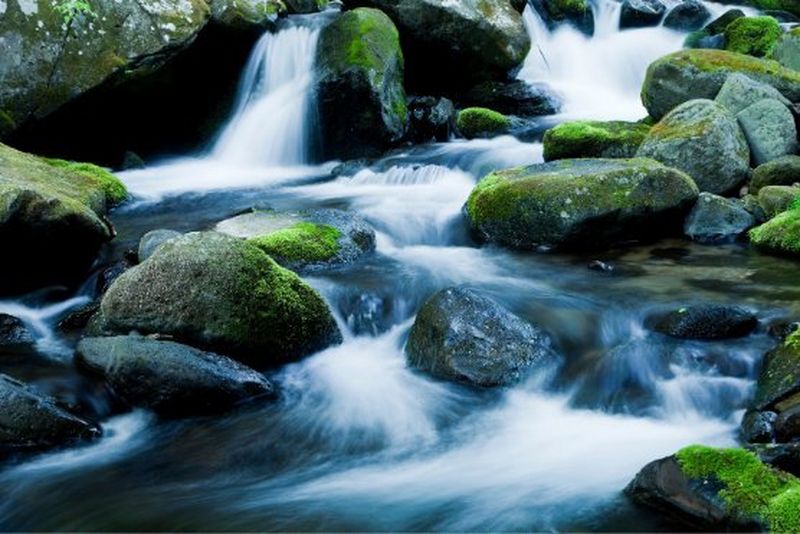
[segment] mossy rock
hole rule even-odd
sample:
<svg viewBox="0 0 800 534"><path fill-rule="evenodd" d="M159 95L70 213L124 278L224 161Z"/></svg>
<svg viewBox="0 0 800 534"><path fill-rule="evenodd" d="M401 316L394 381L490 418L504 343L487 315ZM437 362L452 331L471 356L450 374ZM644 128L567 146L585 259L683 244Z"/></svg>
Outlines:
<svg viewBox="0 0 800 534"><path fill-rule="evenodd" d="M319 75L317 90L321 125L322 155L325 159L353 159L377 154L402 138L406 131L408 116L403 77L404 60L397 30L389 17L377 9L359 8L342 14L322 30L318 47L316 64Z"/></svg>
<svg viewBox="0 0 800 534"><path fill-rule="evenodd" d="M753 178L750 185L750 193L756 193L763 187L770 185L779 185L790 186L800 183L800 156L791 155L773 160L757 167L753 174Z"/></svg>
<svg viewBox="0 0 800 534"><path fill-rule="evenodd" d="M627 158L634 157L638 148L650 130L650 125L639 122L609 121L574 121L561 124L547 131L544 137L544 161L572 158Z"/></svg>
<svg viewBox="0 0 800 534"><path fill-rule="evenodd" d="M759 204L768 218L771 218L789 209L792 205L800 196L800 187L780 185L770 185L760 189L758 193L758 198Z"/></svg>
<svg viewBox="0 0 800 534"><path fill-rule="evenodd" d="M781 36L775 46L772 57L781 64L788 68L800 71L800 27L796 27Z"/></svg>
<svg viewBox="0 0 800 534"><path fill-rule="evenodd" d="M466 211L471 227L479 239L517 248L597 246L608 242L636 238L652 238L670 233L678 233L685 214L693 205L698 195L697 187L688 175L649 159L586 159L564 160L495 172L483 179L473 190L467 202Z"/></svg>
<svg viewBox="0 0 800 534"><path fill-rule="evenodd" d="M457 127L460 133L465 137L469 139L481 137L490 137L504 134L509 132L511 125L510 119L504 115L491 109L479 107L472 107L461 110L458 114L457 121Z"/></svg>
<svg viewBox="0 0 800 534"><path fill-rule="evenodd" d="M587 35L593 35L594 31L594 17L591 3L587 0L538 0L533 3L541 8L546 15L546 21L551 28L562 23L569 23Z"/></svg>
<svg viewBox="0 0 800 534"><path fill-rule="evenodd" d="M731 73L726 79L715 99L716 102L726 108L731 114L735 116L749 107L764 99L772 99L777 100L786 106L790 106L791 102L782 95L778 90L771 86L757 81L741 73Z"/></svg>
<svg viewBox="0 0 800 534"><path fill-rule="evenodd" d="M659 119L684 102L694 99L714 99L730 73L740 72L755 80L775 88L791 101L800 101L800 71L785 68L776 61L754 57L729 51L697 49L680 51L661 58L650 65L642 89L642 101L652 117Z"/></svg>
<svg viewBox="0 0 800 534"><path fill-rule="evenodd" d="M775 18L767 16L743 17L736 20L726 27L724 34L726 38L726 50L756 57L770 57L773 53L782 31L780 24Z"/></svg>
<svg viewBox="0 0 800 534"><path fill-rule="evenodd" d="M287 7L282 0L263 0L256 2L249 0L216 0L211 4L212 18L215 23L237 30L246 30L262 28L279 17L287 14Z"/></svg>
<svg viewBox="0 0 800 534"><path fill-rule="evenodd" d="M763 224L749 231L750 243L760 250L777 255L800 256L800 209L789 209Z"/></svg>
<svg viewBox="0 0 800 534"><path fill-rule="evenodd" d="M102 169L93 165L55 162L24 153L0 144L0 246L9 255L0 265L0 294L23 292L49 284L74 284L84 275L91 264L101 244L111 239L115 232L104 216L107 208L126 195L124 187L117 179ZM54 262L60 266L57 270L53 268Z"/></svg>
<svg viewBox="0 0 800 534"><path fill-rule="evenodd" d="M100 311L90 328L93 333L126 335L131 332L172 336L183 343L228 355L260 367L269 367L295 360L341 341L341 334L323 298L293 273L281 267L256 246L244 240L214 232L189 233L164 243L145 261L122 274L111 286L102 299Z"/></svg>

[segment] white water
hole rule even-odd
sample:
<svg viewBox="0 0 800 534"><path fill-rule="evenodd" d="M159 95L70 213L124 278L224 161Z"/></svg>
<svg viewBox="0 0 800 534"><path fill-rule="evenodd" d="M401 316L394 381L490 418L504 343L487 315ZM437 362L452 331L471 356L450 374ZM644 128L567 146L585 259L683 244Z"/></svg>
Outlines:
<svg viewBox="0 0 800 534"><path fill-rule="evenodd" d="M18 301L0 301L0 313L11 315L22 320L34 336L37 349L44 354L56 357L69 357L72 353L72 349L61 341L55 330L56 323L69 311L88 303L91 299L85 296L77 296L61 302L47 305L34 306L26 305Z"/></svg>

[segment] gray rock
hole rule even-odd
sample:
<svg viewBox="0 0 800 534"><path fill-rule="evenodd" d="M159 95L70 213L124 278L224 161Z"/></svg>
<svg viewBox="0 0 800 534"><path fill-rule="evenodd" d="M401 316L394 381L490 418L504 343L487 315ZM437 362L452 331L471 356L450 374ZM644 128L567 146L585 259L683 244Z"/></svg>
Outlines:
<svg viewBox="0 0 800 534"><path fill-rule="evenodd" d="M789 209L792 204L800 195L800 187L790 186L767 186L760 189L758 193L758 200L767 218L771 218Z"/></svg>
<svg viewBox="0 0 800 534"><path fill-rule="evenodd" d="M733 240L750 228L755 225L755 220L752 214L745 209L741 201L729 199L706 192L700 194L697 202L687 218L684 227L685 234L693 240L704 243L718 243Z"/></svg>
<svg viewBox="0 0 800 534"><path fill-rule="evenodd" d="M732 73L726 79L715 99L716 102L726 108L729 112L735 116L746 108L764 99L770 98L778 100L787 106L791 103L779 91L770 85L755 80L741 73Z"/></svg>
<svg viewBox="0 0 800 534"><path fill-rule="evenodd" d="M663 18L667 10L666 6L659 0L625 0L622 5L620 16L620 29L646 27L659 25Z"/></svg>
<svg viewBox="0 0 800 534"><path fill-rule="evenodd" d="M771 185L777 185L790 186L800 183L800 156L791 155L775 159L756 168L753 174L753 178L750 185L750 191L755 194L763 187Z"/></svg>
<svg viewBox="0 0 800 534"><path fill-rule="evenodd" d="M668 13L664 19L663 26L669 28L684 31L694 31L702 28L711 17L711 12L699 0L685 0L675 7Z"/></svg>
<svg viewBox="0 0 800 534"><path fill-rule="evenodd" d="M241 403L256 398L274 396L273 387L263 375L226 357L192 348L178 343L137 336L119 336L100 338L84 338L77 346L76 363L86 370L103 378L115 394L132 406L148 408L162 415L173 416L200 415L219 413L229 410Z"/></svg>
<svg viewBox="0 0 800 534"><path fill-rule="evenodd" d="M140 263L146 260L154 253L157 248L166 242L183 235L179 232L167 229L158 229L147 232L140 240L138 247L138 258Z"/></svg>
<svg viewBox="0 0 800 534"><path fill-rule="evenodd" d="M539 328L519 318L490 299L468 289L460 288L449 288L436 293L421 307L410 333L406 351L410 365L440 378L485 387L512 385L536 371L544 371L560 361L552 349L550 337Z"/></svg>
<svg viewBox="0 0 800 534"><path fill-rule="evenodd" d="M736 120L725 108L710 100L692 100L677 107L652 128L637 152L637 157L648 157L685 172L693 178L700 190L720 194L733 190L750 177L750 154L747 142Z"/></svg>
<svg viewBox="0 0 800 534"><path fill-rule="evenodd" d="M23 350L33 345L35 341L33 335L22 320L16 317L6 314L0 313L0 352Z"/></svg>
<svg viewBox="0 0 800 534"><path fill-rule="evenodd" d="M737 118L750 146L753 161L756 166L796 152L798 147L796 125L792 114L785 104L778 100L772 99L763 99L745 109L737 114Z"/></svg>
<svg viewBox="0 0 800 534"><path fill-rule="evenodd" d="M780 38L773 53L773 58L786 67L792 69L800 71L800 29L794 28L793 30L784 33Z"/></svg>
<svg viewBox="0 0 800 534"><path fill-rule="evenodd" d="M756 316L751 312L743 308L735 306L711 305L697 305L678 309L664 314L649 317L646 322L647 326L653 330L669 336L684 339L690 339L709 340L734 338L747 336L754 331L758 324Z"/></svg>

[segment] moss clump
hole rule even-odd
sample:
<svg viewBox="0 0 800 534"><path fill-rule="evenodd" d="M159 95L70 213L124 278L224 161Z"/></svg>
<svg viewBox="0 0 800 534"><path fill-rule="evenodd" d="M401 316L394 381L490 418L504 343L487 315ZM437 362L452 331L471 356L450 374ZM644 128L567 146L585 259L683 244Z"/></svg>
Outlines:
<svg viewBox="0 0 800 534"><path fill-rule="evenodd" d="M771 531L784 532L797 532L800 528L800 520L798 492L800 488L800 481L791 475L774 469L762 463L755 454L740 448L719 449L698 445L685 447L675 455L686 477L698 479L715 478L724 486L719 492L732 514L745 518L755 517L767 522Z"/></svg>
<svg viewBox="0 0 800 534"><path fill-rule="evenodd" d="M756 247L766 252L782 255L800 256L800 209L793 208L778 215L769 221L751 230L749 236L751 243Z"/></svg>
<svg viewBox="0 0 800 534"><path fill-rule="evenodd" d="M650 130L650 126L639 122L635 123L619 121L602 122L598 121L575 121L561 124L547 131L544 137L544 157L545 161L570 158L591 157L611 157L628 158L634 156L638 148Z"/></svg>
<svg viewBox="0 0 800 534"><path fill-rule="evenodd" d="M286 262L320 262L329 260L338 254L340 250L338 240L342 235L340 231L331 226L306 222L300 222L290 227L278 230L270 234L249 239L250 242L268 254Z"/></svg>
<svg viewBox="0 0 800 534"><path fill-rule="evenodd" d="M504 115L491 109L478 107L472 107L461 110L457 118L457 126L462 135L468 138L472 138L507 133L511 125L510 119Z"/></svg>
<svg viewBox="0 0 800 534"><path fill-rule="evenodd" d="M103 190L106 196L107 205L110 207L115 206L125 201L128 197L128 193L124 184L115 176L105 169L96 165L89 163L75 162L58 159L50 159L42 158L46 163L54 167L66 169L74 173L78 174L95 182L97 186Z"/></svg>
<svg viewBox="0 0 800 534"><path fill-rule="evenodd" d="M725 30L726 44L726 50L758 57L771 57L782 31L779 22L772 17L766 16L758 17L742 17L732 22Z"/></svg>

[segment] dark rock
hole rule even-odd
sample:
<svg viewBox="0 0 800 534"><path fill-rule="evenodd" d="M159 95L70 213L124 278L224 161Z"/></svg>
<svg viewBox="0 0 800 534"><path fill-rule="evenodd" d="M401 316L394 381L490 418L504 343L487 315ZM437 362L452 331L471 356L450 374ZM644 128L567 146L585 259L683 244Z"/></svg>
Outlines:
<svg viewBox="0 0 800 534"><path fill-rule="evenodd" d="M71 312L59 322L57 326L60 332L70 333L82 330L87 327L92 317L96 314L100 306L100 301L93 301Z"/></svg>
<svg viewBox="0 0 800 534"><path fill-rule="evenodd" d="M559 361L551 346L550 337L539 328L525 321L503 308L493 301L469 289L452 288L439 291L427 301L420 310L410 333L406 351L410 365L440 378L483 387L504 386L514 384L532 373L545 370Z"/></svg>
<svg viewBox="0 0 800 534"><path fill-rule="evenodd" d="M742 202L737 199L729 199L705 192L700 194L697 202L687 218L684 227L685 234L693 240L703 243L719 243L733 240L750 228L755 225L755 220L752 214L745 209Z"/></svg>
<svg viewBox="0 0 800 534"><path fill-rule="evenodd" d="M561 107L560 99L550 88L543 84L532 84L524 81L518 80L513 82L487 81L473 87L458 100L465 106L477 106L489 108L504 114L509 114L519 116L535 116L550 115L558 112Z"/></svg>
<svg viewBox="0 0 800 534"><path fill-rule="evenodd" d="M698 0L684 0L684 2L673 8L667 15L664 20L663 25L668 28L684 31L694 31L702 28L711 17L710 11Z"/></svg>
<svg viewBox="0 0 800 534"><path fill-rule="evenodd" d="M172 416L201 415L219 413L229 410L241 403L256 398L274 396L273 388L269 381L260 374L226 357L192 348L178 343L136 336L121 336L102 338L85 338L78 344L76 358L78 365L103 378L113 391L129 405L148 408L162 415Z"/></svg>
<svg viewBox="0 0 800 534"><path fill-rule="evenodd" d="M722 34L725 30L733 21L746 16L744 12L740 9L730 9L706 25L705 30L712 35Z"/></svg>
<svg viewBox="0 0 800 534"><path fill-rule="evenodd" d="M800 334L796 331L779 345L765 355L754 398L752 408L761 411L768 410L775 411L780 415L778 404L787 402L790 407L793 400L800 392Z"/></svg>
<svg viewBox="0 0 800 534"><path fill-rule="evenodd" d="M423 143L433 141L445 142L449 140L456 130L456 111L452 101L446 98L428 97L410 97L408 101L409 115L409 127L408 138L415 143Z"/></svg>
<svg viewBox="0 0 800 534"><path fill-rule="evenodd" d="M768 411L762 412L752 410L748 410L744 416L741 426L742 439L748 443L771 443L774 439L774 426L778 416L773 412Z"/></svg>
<svg viewBox="0 0 800 534"><path fill-rule="evenodd" d="M102 296L116 279L128 269L134 265L128 261L124 259L116 262L102 270L98 277L96 291L98 296Z"/></svg>
<svg viewBox="0 0 800 534"><path fill-rule="evenodd" d="M137 170L146 168L146 163L144 161L139 155L134 152L130 151L126 151L123 156L123 158L120 167L121 170Z"/></svg>
<svg viewBox="0 0 800 534"><path fill-rule="evenodd" d="M543 17L548 26L552 30L562 24L570 24L586 35L590 36L594 34L594 17L592 5L588 0L580 0L576 1L564 0L532 0L531 2L534 7Z"/></svg>
<svg viewBox="0 0 800 534"><path fill-rule="evenodd" d="M622 5L620 16L620 29L646 27L659 25L665 14L667 9L665 5L659 0L625 0Z"/></svg>
<svg viewBox="0 0 800 534"><path fill-rule="evenodd" d="M648 327L653 330L672 337L687 339L709 340L734 338L747 336L755 330L758 324L756 316L748 310L735 306L711 305L697 305L679 309L665 314L650 317L646 322Z"/></svg>
<svg viewBox="0 0 800 534"><path fill-rule="evenodd" d="M748 449L755 453L761 461L781 470L792 474L796 476L800 476L800 443L788 443L786 444L756 444L748 447Z"/></svg>
<svg viewBox="0 0 800 534"><path fill-rule="evenodd" d="M23 350L28 348L35 343L34 336L21 319L7 314L0 313L0 352Z"/></svg>

